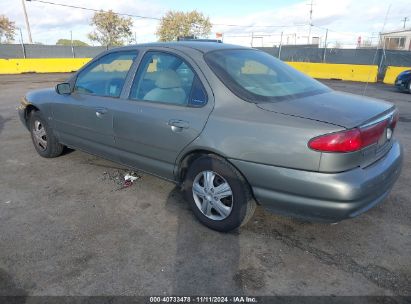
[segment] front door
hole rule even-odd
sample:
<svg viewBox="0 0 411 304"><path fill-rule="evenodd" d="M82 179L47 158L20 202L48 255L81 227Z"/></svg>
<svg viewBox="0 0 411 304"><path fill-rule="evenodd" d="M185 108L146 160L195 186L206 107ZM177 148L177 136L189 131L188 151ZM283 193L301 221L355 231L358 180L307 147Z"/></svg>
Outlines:
<svg viewBox="0 0 411 304"><path fill-rule="evenodd" d="M119 101L119 97L128 72L137 54L137 51L124 51L110 53L96 60L81 71L77 76L73 91L70 95L61 95L52 106L53 120L53 125L61 142L67 145L77 147L93 153L105 155L109 156L114 148L113 113L112 108Z"/></svg>
<svg viewBox="0 0 411 304"><path fill-rule="evenodd" d="M157 51L149 51L143 57L132 84L128 101L124 99L116 107L114 114L114 134L116 146L121 152L122 157L121 162L126 163L152 173L168 178L173 179L174 164L179 153L200 134L213 107L213 103L206 91L199 76L199 71L193 68L194 64L180 54Z"/></svg>

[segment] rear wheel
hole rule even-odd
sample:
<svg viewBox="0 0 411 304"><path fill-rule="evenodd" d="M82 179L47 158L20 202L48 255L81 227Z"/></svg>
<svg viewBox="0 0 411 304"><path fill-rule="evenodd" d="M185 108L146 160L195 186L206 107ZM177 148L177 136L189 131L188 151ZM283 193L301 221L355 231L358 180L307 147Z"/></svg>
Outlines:
<svg viewBox="0 0 411 304"><path fill-rule="evenodd" d="M64 146L59 143L57 139L54 135L51 129L44 118L40 114L40 112L36 111L31 113L29 119L29 123L31 136L34 146L38 154L43 157L47 158L51 158L59 156L63 152Z"/></svg>
<svg viewBox="0 0 411 304"><path fill-rule="evenodd" d="M250 219L254 212L256 204L252 198L249 186L240 173L230 164L222 158L207 156L203 156L194 161L191 165L187 173L183 186L186 198L198 220L208 227L215 230L225 232L235 229L243 225Z"/></svg>

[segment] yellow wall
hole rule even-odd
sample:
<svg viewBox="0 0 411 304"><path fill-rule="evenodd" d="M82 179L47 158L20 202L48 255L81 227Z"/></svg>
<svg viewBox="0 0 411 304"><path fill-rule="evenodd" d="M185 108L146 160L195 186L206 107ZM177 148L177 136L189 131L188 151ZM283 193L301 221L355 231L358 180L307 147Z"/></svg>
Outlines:
<svg viewBox="0 0 411 304"><path fill-rule="evenodd" d="M378 67L375 65L363 65L341 64L307 63L309 62L286 62L290 65L300 71L314 78L323 79L337 79L353 81L368 82L377 82Z"/></svg>
<svg viewBox="0 0 411 304"><path fill-rule="evenodd" d="M69 72L76 71L92 58L37 58L35 59L0 59L0 74L13 74L28 73L33 72L40 73Z"/></svg>
<svg viewBox="0 0 411 304"><path fill-rule="evenodd" d="M292 66L298 70L312 77L322 79L337 79L354 81L373 82L377 82L377 75L378 67L373 65L360 65L338 64L311 63L303 62L287 62ZM71 72L77 70L92 58L39 58L37 59L0 59L0 74L16 74L33 72L40 73L65 72Z"/></svg>
<svg viewBox="0 0 411 304"><path fill-rule="evenodd" d="M411 70L411 67L402 67L392 66L388 66L385 74L383 82L389 84L394 84L396 78L402 71L407 70Z"/></svg>
<svg viewBox="0 0 411 304"><path fill-rule="evenodd" d="M102 64L98 65L90 71L97 72L103 71L108 72L127 72L130 68L133 62L131 59L124 59L122 60L116 60L110 63L106 64Z"/></svg>

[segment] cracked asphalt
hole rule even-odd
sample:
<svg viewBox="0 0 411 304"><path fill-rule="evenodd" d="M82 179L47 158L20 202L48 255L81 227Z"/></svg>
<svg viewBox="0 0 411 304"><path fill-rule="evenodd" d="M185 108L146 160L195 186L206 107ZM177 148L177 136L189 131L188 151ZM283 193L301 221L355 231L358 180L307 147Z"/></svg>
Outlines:
<svg viewBox="0 0 411 304"><path fill-rule="evenodd" d="M223 234L207 229L194 218L178 189L171 183L143 173L133 186L119 190L120 180L127 170L119 165L79 151L67 151L63 156L53 159L43 159L36 154L29 135L18 119L15 109L20 99L28 90L53 86L67 78L68 74L0 75L0 295L285 295L411 295L411 95L398 92L390 86L381 84L369 84L364 94L393 102L399 107L401 115L396 134L404 145L405 158L402 174L387 201L359 217L333 225L307 222L270 214L259 207L250 222L236 233ZM353 82L323 81L328 85L338 90L362 94L366 84Z"/></svg>

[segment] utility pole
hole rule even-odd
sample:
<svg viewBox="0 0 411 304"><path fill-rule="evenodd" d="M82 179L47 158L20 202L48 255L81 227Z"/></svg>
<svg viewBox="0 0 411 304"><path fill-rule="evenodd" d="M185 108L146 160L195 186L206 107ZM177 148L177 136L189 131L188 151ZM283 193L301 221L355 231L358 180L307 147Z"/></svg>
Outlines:
<svg viewBox="0 0 411 304"><path fill-rule="evenodd" d="M73 41L72 31L70 31L70 37L71 45L72 57L75 58L75 54L74 50Z"/></svg>
<svg viewBox="0 0 411 304"><path fill-rule="evenodd" d="M409 19L408 17L404 17L401 21L403 21L403 28L404 30L406 26L406 22L410 20Z"/></svg>
<svg viewBox="0 0 411 304"><path fill-rule="evenodd" d="M20 27L19 29L20 35L20 40L22 48L23 56L25 59L26 57L26 52L24 44L22 32Z"/></svg>
<svg viewBox="0 0 411 304"><path fill-rule="evenodd" d="M326 58L327 44L328 32L328 28L327 27L325 36L324 49L323 57L323 61L324 63Z"/></svg>
<svg viewBox="0 0 411 304"><path fill-rule="evenodd" d="M24 13L26 26L28 33L29 43L31 44L33 43L32 38L30 27L30 26L27 13L25 4L25 0L20 1L22 2L23 9Z"/></svg>
<svg viewBox="0 0 411 304"><path fill-rule="evenodd" d="M282 60L281 59L281 52L282 46L283 32L281 32L281 36L280 40L279 49L278 59Z"/></svg>
<svg viewBox="0 0 411 304"><path fill-rule="evenodd" d="M310 44L310 40L312 25L312 21L313 5L314 5L313 0L311 0L310 4L307 5L310 5L310 9L309 14L310 12L309 30L307 40L307 44Z"/></svg>

